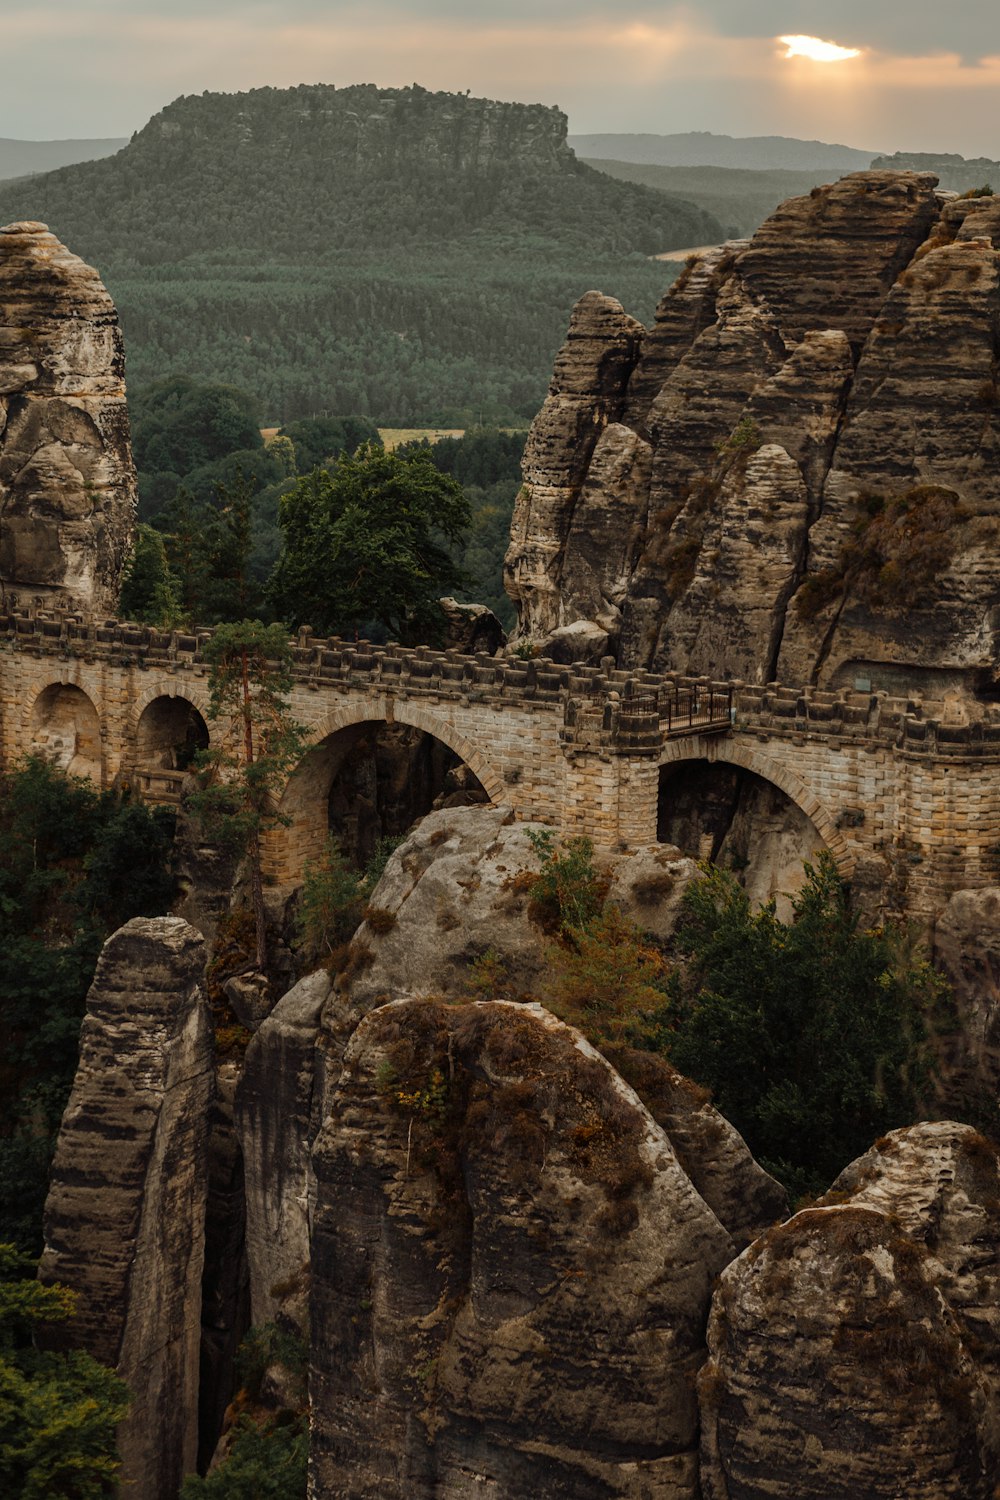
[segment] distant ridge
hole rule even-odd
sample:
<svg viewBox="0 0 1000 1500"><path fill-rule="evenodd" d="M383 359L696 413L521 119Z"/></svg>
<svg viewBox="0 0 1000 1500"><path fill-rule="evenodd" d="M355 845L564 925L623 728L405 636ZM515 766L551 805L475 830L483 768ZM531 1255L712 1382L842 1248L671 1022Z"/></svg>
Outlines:
<svg viewBox="0 0 1000 1500"><path fill-rule="evenodd" d="M876 169L927 171L934 172L939 178L939 184L943 189L963 193L988 185L1000 192L1000 162L986 157L968 159L956 154L910 153L898 152L892 155L875 158L872 164Z"/></svg>
<svg viewBox="0 0 1000 1500"><path fill-rule="evenodd" d="M110 156L128 144L128 137L121 138L70 139L62 140L36 141L0 138L0 181L55 169L65 166Z"/></svg>
<svg viewBox="0 0 1000 1500"><path fill-rule="evenodd" d="M566 115L556 108L411 88L307 86L181 97L157 113L117 155L0 184L0 224L26 219L44 222L73 252L98 269L122 316L132 388L174 371L233 384L255 393L274 423L314 413L366 415L383 426L517 425L537 411L574 302L590 289L606 292L648 322L671 275L650 257L674 248L719 242L724 236L719 220L689 201L589 169L566 145Z"/></svg>
<svg viewBox="0 0 1000 1500"><path fill-rule="evenodd" d="M617 161L669 166L709 166L765 170L778 169L801 171L837 171L841 173L868 168L875 153L841 145L776 136L763 136L739 138L707 132L686 132L668 135L615 133L569 135L569 144L579 157L612 159Z"/></svg>

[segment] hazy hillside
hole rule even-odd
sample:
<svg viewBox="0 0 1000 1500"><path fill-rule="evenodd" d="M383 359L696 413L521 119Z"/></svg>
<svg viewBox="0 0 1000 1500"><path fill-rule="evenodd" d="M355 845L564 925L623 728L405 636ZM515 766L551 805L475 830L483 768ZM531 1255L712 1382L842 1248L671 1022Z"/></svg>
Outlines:
<svg viewBox="0 0 1000 1500"><path fill-rule="evenodd" d="M411 88L391 91L363 85L343 89L321 86L180 98L152 119L117 156L0 187L0 223L25 217L45 221L70 247L100 269L123 314L132 383L142 383L173 369L234 383L259 394L269 417L281 420L316 411L361 412L393 425L520 419L537 409L574 300L593 286L616 296L647 320L665 284L664 268L647 259L662 250L720 238L722 226L700 208L631 183L615 181L578 161L566 144L566 117L557 109L501 103Z"/></svg>
<svg viewBox="0 0 1000 1500"><path fill-rule="evenodd" d="M34 141L0 138L0 180L53 170L71 164L108 157L128 144L127 138L113 138Z"/></svg>
<svg viewBox="0 0 1000 1500"><path fill-rule="evenodd" d="M968 159L956 154L908 153L898 152L893 155L878 157L872 163L873 167L892 170L933 171L939 178L941 188L962 193L987 185L1000 191L1000 162L985 157Z"/></svg>
<svg viewBox="0 0 1000 1500"><path fill-rule="evenodd" d="M835 144L775 136L738 138L707 132L687 132L676 134L575 134L569 137L569 144L581 158L605 158L619 161L672 166L709 166L763 170L836 171L841 175L849 171L866 169L875 153Z"/></svg>
<svg viewBox="0 0 1000 1500"><path fill-rule="evenodd" d="M782 170L758 171L719 167L676 167L592 158L588 164L614 178L638 183L657 190L681 195L720 220L726 238L749 236L777 206L788 198L809 192L813 187L843 175L838 169L831 172Z"/></svg>

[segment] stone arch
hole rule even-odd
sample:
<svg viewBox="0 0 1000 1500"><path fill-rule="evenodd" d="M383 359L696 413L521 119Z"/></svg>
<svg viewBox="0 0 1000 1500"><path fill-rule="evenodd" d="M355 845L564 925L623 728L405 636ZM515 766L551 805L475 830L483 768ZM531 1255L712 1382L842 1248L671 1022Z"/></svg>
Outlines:
<svg viewBox="0 0 1000 1500"><path fill-rule="evenodd" d="M290 822L269 835L264 859L271 874L280 880L293 880L299 876L305 862L319 858L327 835L327 802L332 784L345 760L373 724L401 725L432 737L458 757L478 781L490 802L503 800L504 780L483 752L445 720L417 705L376 697L364 701L346 704L325 716L311 731L309 748L289 778L279 805L282 816Z"/></svg>
<svg viewBox="0 0 1000 1500"><path fill-rule="evenodd" d="M762 748L712 736L700 736L667 743L660 757L661 774L672 767L701 762L743 770L780 791L811 824L830 852L842 876L849 879L853 871L854 857L834 818L809 787L793 770Z"/></svg>
<svg viewBox="0 0 1000 1500"><path fill-rule="evenodd" d="M136 718L132 747L135 763L139 767L185 771L197 751L208 747L210 736L206 717L187 694L172 693L153 696Z"/></svg>
<svg viewBox="0 0 1000 1500"><path fill-rule="evenodd" d="M44 686L37 691L28 709L26 742L30 751L44 756L69 774L84 777L100 788L103 784L104 759L100 720L96 707L88 694L76 684L59 681Z"/></svg>

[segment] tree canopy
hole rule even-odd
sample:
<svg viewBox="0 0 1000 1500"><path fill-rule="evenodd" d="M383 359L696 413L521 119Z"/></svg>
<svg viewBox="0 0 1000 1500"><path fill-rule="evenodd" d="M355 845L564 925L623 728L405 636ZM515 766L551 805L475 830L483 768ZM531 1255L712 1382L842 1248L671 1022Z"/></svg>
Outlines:
<svg viewBox="0 0 1000 1500"><path fill-rule="evenodd" d="M117 1476L120 1466L116 1445L116 1428L128 1409L128 1390L113 1372L82 1352L56 1353L35 1348L35 1332L72 1316L74 1295L61 1286L41 1286L34 1278L35 1266L8 1244L0 1244L0 1493L23 1500L102 1500L117 1493Z"/></svg>
<svg viewBox="0 0 1000 1500"><path fill-rule="evenodd" d="M461 584L462 575L449 550L458 545L472 517L460 484L437 469L425 450L393 455L368 444L353 455L341 455L329 471L317 469L281 497L278 520L285 541L268 588L275 611L295 626L306 622L322 633L347 634L375 622L399 641L429 640L440 627L439 597Z"/></svg>

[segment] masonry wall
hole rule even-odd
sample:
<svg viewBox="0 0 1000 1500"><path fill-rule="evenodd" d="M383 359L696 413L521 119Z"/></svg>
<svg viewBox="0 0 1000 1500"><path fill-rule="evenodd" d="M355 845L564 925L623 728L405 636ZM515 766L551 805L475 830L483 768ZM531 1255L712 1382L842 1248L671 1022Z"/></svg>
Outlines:
<svg viewBox="0 0 1000 1500"><path fill-rule="evenodd" d="M556 665L312 639L306 630L296 640L292 713L306 728L312 754L291 779L282 806L293 821L268 846L273 877L295 879L326 837L326 796L345 735L352 727L382 720L408 724L441 739L470 767L492 801L510 804L519 816L592 837L599 845L641 845L656 840L659 771L665 763L702 758L738 765L776 784L809 816L846 874L863 854L882 855L914 914L932 913L954 889L993 882L1000 868L1000 714L991 708L973 716L963 701L933 704L869 695L737 685ZM199 652L208 631L186 635L62 615L0 617L0 751L7 764L34 747L101 783L131 782L153 796L167 794L181 774L142 767L137 754L141 714L161 697L181 697L208 719L208 670ZM65 729L79 715L76 739Z"/></svg>

